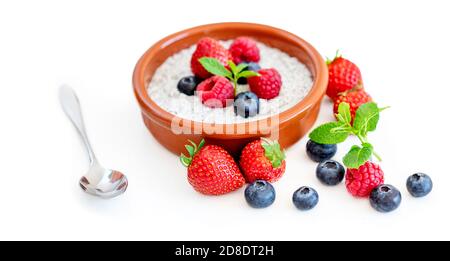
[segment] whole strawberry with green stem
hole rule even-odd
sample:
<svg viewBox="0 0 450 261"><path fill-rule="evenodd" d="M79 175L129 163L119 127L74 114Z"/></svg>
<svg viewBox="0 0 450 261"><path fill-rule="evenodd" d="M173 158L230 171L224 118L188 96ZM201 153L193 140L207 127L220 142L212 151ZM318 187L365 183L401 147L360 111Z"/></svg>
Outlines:
<svg viewBox="0 0 450 261"><path fill-rule="evenodd" d="M285 155L278 142L269 140L270 139L262 138L249 143L245 146L241 153L239 164L248 183L252 183L256 180L264 180L270 182L275 182L284 174L286 166Z"/></svg>
<svg viewBox="0 0 450 261"><path fill-rule="evenodd" d="M327 59L328 70L329 74L329 78L326 93L333 101L337 99L340 95L346 92L351 90L362 89L363 85L362 76L359 68L355 64L348 60L341 56L338 50L334 59L332 60Z"/></svg>
<svg viewBox="0 0 450 261"><path fill-rule="evenodd" d="M205 143L203 139L198 146L193 142L189 141L191 144L185 146L189 154L189 157L182 154L180 156L181 163L188 168L188 180L195 190L206 195L221 195L235 190L241 187L245 184L245 180L236 163L230 154L220 146L214 145L204 145Z"/></svg>

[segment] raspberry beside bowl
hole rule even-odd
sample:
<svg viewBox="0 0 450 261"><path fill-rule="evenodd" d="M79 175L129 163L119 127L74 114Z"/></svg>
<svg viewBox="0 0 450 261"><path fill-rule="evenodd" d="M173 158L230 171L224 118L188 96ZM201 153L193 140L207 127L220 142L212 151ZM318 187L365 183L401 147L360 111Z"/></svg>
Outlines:
<svg viewBox="0 0 450 261"><path fill-rule="evenodd" d="M136 65L133 76L133 86L136 98L140 106L145 125L156 139L167 149L177 154L183 152L187 139L192 140L197 143L203 138L210 144L216 144L221 146L237 157L241 149L249 142L262 136L269 137L273 134L277 134L279 142L282 147L286 148L298 141L313 126L319 111L322 98L325 92L328 80L328 74L326 65L319 53L308 43L302 39L286 31L265 25L246 23L220 23L198 26L173 34L162 39L145 52ZM247 122L232 124L207 124L217 129L245 129L244 133L237 134L211 133L203 130L197 133L193 132L206 125L204 123L187 120L181 121L179 127L191 133L177 133L172 130L172 121L176 116L159 107L149 96L147 90L148 85L156 69L169 57L175 53L196 44L198 40L206 36L222 40L227 40L236 38L240 36L249 36L272 47L277 48L296 58L308 67L313 77L313 86L306 97L289 109L280 113L277 118L278 124L267 126L265 120L258 120L255 127Z"/></svg>

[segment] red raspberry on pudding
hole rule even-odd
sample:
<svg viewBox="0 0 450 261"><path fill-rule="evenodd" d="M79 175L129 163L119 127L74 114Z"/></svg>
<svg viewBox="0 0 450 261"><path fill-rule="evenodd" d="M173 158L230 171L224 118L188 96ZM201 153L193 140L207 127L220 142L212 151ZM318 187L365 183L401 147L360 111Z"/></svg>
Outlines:
<svg viewBox="0 0 450 261"><path fill-rule="evenodd" d="M214 108L226 107L233 101L234 95L234 89L233 85L229 80L224 77L220 76L214 76L207 79L200 83L197 87L197 91L200 98L203 104L209 107Z"/></svg>
<svg viewBox="0 0 450 261"><path fill-rule="evenodd" d="M217 40L207 37L200 40L197 44L196 49L193 54L191 58L191 69L194 75L202 79L206 79L212 75L200 64L199 59L205 57L214 58L218 60L221 64L227 67L228 65L228 61L233 59L232 58L228 50L221 45Z"/></svg>
<svg viewBox="0 0 450 261"><path fill-rule="evenodd" d="M262 69L257 72L261 75L248 78L248 83L252 92L253 92L260 98L266 99L270 99L274 98L278 96L282 85L281 75L279 74L277 70L272 68L273 69Z"/></svg>
<svg viewBox="0 0 450 261"><path fill-rule="evenodd" d="M260 59L260 52L255 41L252 39L248 37L239 37L234 40L229 49L231 55L234 63L239 64L244 62L246 63L253 62L257 63Z"/></svg>

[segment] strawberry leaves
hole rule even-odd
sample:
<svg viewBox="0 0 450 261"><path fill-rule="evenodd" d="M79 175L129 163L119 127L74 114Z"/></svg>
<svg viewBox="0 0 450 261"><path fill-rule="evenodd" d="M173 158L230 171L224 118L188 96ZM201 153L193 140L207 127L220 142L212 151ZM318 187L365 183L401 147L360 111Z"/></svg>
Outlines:
<svg viewBox="0 0 450 261"><path fill-rule="evenodd" d="M264 149L265 153L265 157L272 163L272 168L277 168L281 166L284 159L285 159L285 155L283 150L281 149L280 144L276 141L272 141L268 139L264 138L261 138L261 145Z"/></svg>
<svg viewBox="0 0 450 261"><path fill-rule="evenodd" d="M203 147L205 143L204 139L202 139L199 144L198 147L193 141L189 140L187 141L192 145L185 145L185 147L189 154L189 157L188 157L182 153L180 155L180 160L182 164L186 167L189 167L193 159L193 158L197 153Z"/></svg>
<svg viewBox="0 0 450 261"><path fill-rule="evenodd" d="M369 102L361 105L356 112L355 118L352 125L352 122L349 103L342 102L338 108L338 113L336 117L339 121L326 123L318 127L311 132L309 136L314 142L322 144L337 144L345 141L349 135L353 135L357 136L361 143L361 146L353 146L348 153L344 156L343 163L349 168L358 168L366 162L373 155L379 160L381 161L380 157L375 153L372 145L368 141L367 134L376 130L379 119L379 113L387 108L379 108L375 102Z"/></svg>
<svg viewBox="0 0 450 261"><path fill-rule="evenodd" d="M203 57L199 59L200 64L211 74L225 77L232 81L234 86L235 92L237 88L237 83L240 78L247 78L256 76L260 76L257 72L245 70L247 68L247 64L243 63L236 65L233 61L229 60L228 62L229 70L221 63L217 59L208 57Z"/></svg>

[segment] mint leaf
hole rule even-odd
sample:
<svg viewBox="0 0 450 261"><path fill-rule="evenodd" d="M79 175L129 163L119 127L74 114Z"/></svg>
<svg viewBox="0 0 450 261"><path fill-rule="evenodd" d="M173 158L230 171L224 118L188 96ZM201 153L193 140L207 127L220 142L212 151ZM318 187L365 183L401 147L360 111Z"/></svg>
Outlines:
<svg viewBox="0 0 450 261"><path fill-rule="evenodd" d="M233 75L236 76L238 73L236 65L232 60L229 60L228 63L229 66Z"/></svg>
<svg viewBox="0 0 450 261"><path fill-rule="evenodd" d="M373 152L373 147L371 144L367 143L362 143L362 148L356 145L352 147L348 153L344 156L343 161L344 165L349 168L354 168L354 169L358 168L362 165L368 160L369 160Z"/></svg>
<svg viewBox="0 0 450 261"><path fill-rule="evenodd" d="M244 71L240 73L239 73L237 78L241 78L242 77L247 78L256 76L260 76L261 75L256 72L252 71Z"/></svg>
<svg viewBox="0 0 450 261"><path fill-rule="evenodd" d="M376 130L377 124L379 120L379 114L380 110L377 105L377 104L373 102L369 102L364 104L360 106L356 112L355 118L354 121L353 126L361 135L366 136L367 132Z"/></svg>
<svg viewBox="0 0 450 261"><path fill-rule="evenodd" d="M338 114L337 116L339 120L340 121L349 125L350 125L351 121L350 105L349 104L345 102L341 102L339 105L338 110Z"/></svg>
<svg viewBox="0 0 450 261"><path fill-rule="evenodd" d="M236 69L237 73L238 73L242 72L246 67L247 69L248 64L244 63L240 63L237 67Z"/></svg>
<svg viewBox="0 0 450 261"><path fill-rule="evenodd" d="M198 60L205 69L206 70L212 74L221 76L229 78L232 78L232 73L223 66L217 59L213 58L205 57L203 57Z"/></svg>
<svg viewBox="0 0 450 261"><path fill-rule="evenodd" d="M312 131L309 135L310 139L317 143L324 144L336 144L345 141L349 134L348 127L343 124L339 122L332 122L321 125Z"/></svg>
<svg viewBox="0 0 450 261"><path fill-rule="evenodd" d="M347 124L340 122L338 122L340 125L332 129L331 128L331 132L336 133L349 133L349 134L353 133L353 128Z"/></svg>

